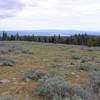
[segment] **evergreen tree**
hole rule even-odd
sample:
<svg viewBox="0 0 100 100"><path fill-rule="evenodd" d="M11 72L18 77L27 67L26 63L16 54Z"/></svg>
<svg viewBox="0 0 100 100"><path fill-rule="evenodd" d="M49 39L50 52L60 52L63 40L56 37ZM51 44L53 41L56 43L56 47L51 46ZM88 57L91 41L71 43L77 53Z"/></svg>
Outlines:
<svg viewBox="0 0 100 100"><path fill-rule="evenodd" d="M7 40L8 38L8 36L6 32L3 32L2 39L3 40Z"/></svg>

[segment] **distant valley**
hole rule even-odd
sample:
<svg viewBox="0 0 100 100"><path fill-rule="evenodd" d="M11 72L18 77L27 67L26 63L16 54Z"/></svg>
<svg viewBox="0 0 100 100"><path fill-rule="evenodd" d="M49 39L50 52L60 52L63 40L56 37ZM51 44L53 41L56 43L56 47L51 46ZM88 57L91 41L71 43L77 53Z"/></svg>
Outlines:
<svg viewBox="0 0 100 100"><path fill-rule="evenodd" d="M63 36L68 36L76 34L80 34L78 33L82 34L86 34L84 33L91 35L100 35L100 31L92 31L78 30L10 30L5 32L9 33L7 34L10 35L15 35L18 31L19 35L34 35L32 34L39 36L51 36L55 34L55 35L59 35L59 34ZM0 33L1 36L3 32L4 31L6 30L1 30Z"/></svg>

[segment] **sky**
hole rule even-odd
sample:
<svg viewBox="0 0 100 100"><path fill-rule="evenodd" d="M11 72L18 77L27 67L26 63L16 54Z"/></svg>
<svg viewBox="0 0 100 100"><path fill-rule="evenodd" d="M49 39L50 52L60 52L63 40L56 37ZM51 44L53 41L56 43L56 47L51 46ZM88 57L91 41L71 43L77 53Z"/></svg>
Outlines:
<svg viewBox="0 0 100 100"><path fill-rule="evenodd" d="M49 29L64 29L85 30L100 30L100 0L0 0L0 30L30 30Z"/></svg>

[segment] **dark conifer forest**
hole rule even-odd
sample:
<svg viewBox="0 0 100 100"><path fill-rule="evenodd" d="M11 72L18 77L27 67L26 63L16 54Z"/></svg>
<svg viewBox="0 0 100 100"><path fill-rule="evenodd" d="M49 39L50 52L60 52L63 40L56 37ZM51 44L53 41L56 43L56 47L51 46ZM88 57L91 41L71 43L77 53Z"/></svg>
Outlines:
<svg viewBox="0 0 100 100"><path fill-rule="evenodd" d="M57 37L57 35L49 36L37 36L33 35L29 36L28 35L22 36L18 34L20 33L16 33L16 35L8 35L7 32L3 32L2 36L0 36L0 41L6 41L4 40L9 41L27 41L42 42L49 43L53 43L57 44L58 43L63 44L67 44L80 45L91 46L89 47L94 46L100 46L100 36L93 36L85 34L78 34L71 36L62 36L58 35Z"/></svg>

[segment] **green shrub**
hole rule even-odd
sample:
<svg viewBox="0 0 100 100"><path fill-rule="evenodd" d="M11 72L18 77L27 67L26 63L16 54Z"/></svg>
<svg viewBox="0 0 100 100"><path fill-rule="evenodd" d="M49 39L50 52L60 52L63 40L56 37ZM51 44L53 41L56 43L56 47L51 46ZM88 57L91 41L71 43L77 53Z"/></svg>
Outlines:
<svg viewBox="0 0 100 100"><path fill-rule="evenodd" d="M49 78L45 80L40 79L42 80L39 81L39 86L37 90L38 91L38 95L44 97L46 97L51 100L54 99L55 96L60 96L62 98L72 95L69 93L71 92L71 88L72 88L70 84L65 82L63 79L59 79L58 77L51 77L53 78Z"/></svg>
<svg viewBox="0 0 100 100"><path fill-rule="evenodd" d="M61 96L56 95L56 96L53 97L53 100L63 100Z"/></svg>
<svg viewBox="0 0 100 100"><path fill-rule="evenodd" d="M54 63L50 63L52 64L48 64L49 67L56 68L62 67L62 64Z"/></svg>
<svg viewBox="0 0 100 100"><path fill-rule="evenodd" d="M29 50L22 50L21 53L26 54L33 54L33 51Z"/></svg>
<svg viewBox="0 0 100 100"><path fill-rule="evenodd" d="M84 63L80 63L79 65L79 69L82 70L88 71L93 70L97 71L100 70L100 67L94 64L95 63L86 62Z"/></svg>
<svg viewBox="0 0 100 100"><path fill-rule="evenodd" d="M67 65L67 67L71 64L64 62L66 63L61 63L53 62L49 64L46 66L54 68L66 67Z"/></svg>
<svg viewBox="0 0 100 100"><path fill-rule="evenodd" d="M89 59L85 57L83 57L80 59L80 63L85 63L89 61Z"/></svg>
<svg viewBox="0 0 100 100"><path fill-rule="evenodd" d="M71 100L86 100L80 97L81 96L74 95Z"/></svg>
<svg viewBox="0 0 100 100"><path fill-rule="evenodd" d="M17 98L13 97L12 97L0 96L0 100L19 100Z"/></svg>
<svg viewBox="0 0 100 100"><path fill-rule="evenodd" d="M8 46L4 47L0 47L0 54L8 54L8 53L13 51L12 47L6 47Z"/></svg>
<svg viewBox="0 0 100 100"><path fill-rule="evenodd" d="M61 72L55 69L56 70L51 69L53 70L48 71L45 76L45 77L50 78L56 77L63 78L64 78L64 74Z"/></svg>
<svg viewBox="0 0 100 100"><path fill-rule="evenodd" d="M33 80L37 80L42 78L45 74L45 72L39 69L29 69L31 70L27 70L25 73L25 78L27 78Z"/></svg>
<svg viewBox="0 0 100 100"><path fill-rule="evenodd" d="M48 72L47 72L45 76L40 79L39 80L39 85L37 89L37 92L39 96L41 96L47 100L92 100L94 99L93 95L94 96L92 88L88 87L74 86L73 85L68 83L64 81L64 77L63 74L56 70L52 70Z"/></svg>
<svg viewBox="0 0 100 100"><path fill-rule="evenodd" d="M70 58L73 59L77 60L81 58L81 57L75 54L70 55Z"/></svg>
<svg viewBox="0 0 100 100"><path fill-rule="evenodd" d="M89 75L92 86L95 92L98 92L96 93L100 92L100 71L93 71L92 73L91 71Z"/></svg>
<svg viewBox="0 0 100 100"><path fill-rule="evenodd" d="M80 96L74 95L76 96L62 98L59 96L54 96L53 100L84 100L86 99L82 99Z"/></svg>
<svg viewBox="0 0 100 100"><path fill-rule="evenodd" d="M94 96L93 89L91 87L87 86L84 87L80 86L74 86L73 91L74 89L74 94L81 97L82 99L87 100L94 100Z"/></svg>
<svg viewBox="0 0 100 100"><path fill-rule="evenodd" d="M16 64L16 63L15 59L8 56L2 56L1 55L0 60L3 64L3 65L8 66L12 66Z"/></svg>

